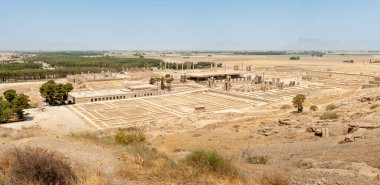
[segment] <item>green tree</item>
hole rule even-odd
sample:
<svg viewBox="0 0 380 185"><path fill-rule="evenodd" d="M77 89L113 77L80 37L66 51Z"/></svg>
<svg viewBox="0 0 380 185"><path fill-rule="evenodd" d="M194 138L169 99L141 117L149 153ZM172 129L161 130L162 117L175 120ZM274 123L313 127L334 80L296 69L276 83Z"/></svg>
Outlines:
<svg viewBox="0 0 380 185"><path fill-rule="evenodd" d="M4 123L8 121L11 117L13 115L13 111L11 107L11 103L7 101L2 99L1 97L0 99L0 123Z"/></svg>
<svg viewBox="0 0 380 185"><path fill-rule="evenodd" d="M169 76L171 77L166 78L165 81L168 85L168 90L171 91L171 84L174 79L172 78L174 77Z"/></svg>
<svg viewBox="0 0 380 185"><path fill-rule="evenodd" d="M60 104L64 103L65 100L67 100L68 94L72 89L73 91L73 87L71 83L63 84L58 84L56 83L52 80L50 80L42 85L40 88L40 92L41 96L43 96L49 104L53 105Z"/></svg>
<svg viewBox="0 0 380 185"><path fill-rule="evenodd" d="M68 96L68 93L74 89L72 84L70 83L66 83L63 88L64 88L65 92L65 94L63 98L63 100L67 100Z"/></svg>
<svg viewBox="0 0 380 185"><path fill-rule="evenodd" d="M30 108L29 101L29 96L28 96L24 94L18 94L13 100L11 103L12 105L13 112L16 113L19 118L19 119L23 119L23 115L24 109Z"/></svg>
<svg viewBox="0 0 380 185"><path fill-rule="evenodd" d="M318 106L316 105L311 105L310 108L311 111L317 111L318 110Z"/></svg>
<svg viewBox="0 0 380 185"><path fill-rule="evenodd" d="M297 94L293 99L292 104L293 102L294 107L297 108L298 112L302 112L303 110L303 102L304 102L306 98L305 95L301 94Z"/></svg>
<svg viewBox="0 0 380 185"><path fill-rule="evenodd" d="M170 78L166 78L165 81L165 82L169 84L172 83L173 79L174 81L173 77L168 77Z"/></svg>
<svg viewBox="0 0 380 185"><path fill-rule="evenodd" d="M49 81L43 84L40 88L40 92L41 96L42 96L47 100L45 101L49 102L53 101L54 95L54 88L56 84L53 80L49 80Z"/></svg>
<svg viewBox="0 0 380 185"><path fill-rule="evenodd" d="M3 93L4 97L8 102L12 102L12 101L17 95L16 91L12 89L8 89L10 90L7 90Z"/></svg>

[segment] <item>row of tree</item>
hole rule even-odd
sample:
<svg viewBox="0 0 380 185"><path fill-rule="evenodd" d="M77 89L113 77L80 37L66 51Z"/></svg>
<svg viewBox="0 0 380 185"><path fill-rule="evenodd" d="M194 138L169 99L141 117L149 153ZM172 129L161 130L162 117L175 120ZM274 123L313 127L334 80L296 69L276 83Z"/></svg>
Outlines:
<svg viewBox="0 0 380 185"><path fill-rule="evenodd" d="M78 74L85 72L89 72L96 73L109 70L119 72L124 69L139 68L144 68L159 67L161 63L161 60L140 58L121 58L98 55L99 53L86 52L72 53L59 52L57 53L41 53L35 56L27 57L24 58L25 63L6 63L0 64L0 82L4 82L28 80L45 79L50 79L66 77L67 75ZM42 69L41 61L43 61L55 69Z"/></svg>
<svg viewBox="0 0 380 185"><path fill-rule="evenodd" d="M68 93L73 90L73 87L71 83L61 84L56 82L52 80L49 80L49 81L43 84L40 88L40 92L41 96L45 98L46 102L47 102L51 105L61 105L66 104L67 99L68 97Z"/></svg>
<svg viewBox="0 0 380 185"><path fill-rule="evenodd" d="M149 81L149 83L152 85L156 85L159 81L160 83L160 89L163 90L166 88L169 92L171 89L171 84L174 80L174 79L170 74L166 74L165 77L160 77L162 78L156 77L151 77Z"/></svg>
<svg viewBox="0 0 380 185"><path fill-rule="evenodd" d="M103 71L104 71L104 69L96 67L66 67L62 68L59 68L51 70L45 69L31 69L9 70L0 70L0 82L22 81L28 80L47 79L62 78L67 76L65 75L81 74L79 73L86 72L97 73Z"/></svg>
<svg viewBox="0 0 380 185"><path fill-rule="evenodd" d="M8 122L13 118L15 121L24 119L24 109L30 108L29 101L30 101L28 96L24 94L17 94L16 90L9 89L11 90L8 90L3 93L4 97L0 97L0 123L4 123Z"/></svg>
<svg viewBox="0 0 380 185"><path fill-rule="evenodd" d="M4 63L0 63L0 70L12 70L29 69L38 69L42 68L42 64L40 64L32 62L19 63L11 62L8 62Z"/></svg>
<svg viewBox="0 0 380 185"><path fill-rule="evenodd" d="M106 56L94 57L83 56L73 55L68 55L46 54L40 54L40 55L29 57L23 60L31 62L43 61L48 64L49 64L53 67L96 67L112 69L118 69L122 70L122 68L133 68L156 67L160 67L161 60L156 59L136 58L122 58Z"/></svg>

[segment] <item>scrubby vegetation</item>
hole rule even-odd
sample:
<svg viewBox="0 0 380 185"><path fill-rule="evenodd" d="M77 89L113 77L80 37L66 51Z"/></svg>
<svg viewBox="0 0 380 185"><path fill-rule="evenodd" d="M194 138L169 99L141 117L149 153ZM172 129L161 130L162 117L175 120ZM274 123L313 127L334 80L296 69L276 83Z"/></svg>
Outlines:
<svg viewBox="0 0 380 185"><path fill-rule="evenodd" d="M340 117L334 112L326 111L328 112L324 112L320 117L321 120L330 120L337 119Z"/></svg>
<svg viewBox="0 0 380 185"><path fill-rule="evenodd" d="M251 164L267 164L268 162L268 158L265 156L250 156L247 158L247 162Z"/></svg>
<svg viewBox="0 0 380 185"><path fill-rule="evenodd" d="M302 59L298 56L293 56L289 57L289 60L298 60Z"/></svg>
<svg viewBox="0 0 380 185"><path fill-rule="evenodd" d="M330 105L326 106L326 111L330 111L335 109L338 108L335 104L328 104Z"/></svg>
<svg viewBox="0 0 380 185"><path fill-rule="evenodd" d="M4 123L8 122L12 120L14 121L18 121L24 119L24 109L30 108L29 101L29 96L28 96L24 94L17 94L16 90L9 89L3 93L4 97L0 97L0 123Z"/></svg>
<svg viewBox="0 0 380 185"><path fill-rule="evenodd" d="M344 60L343 63L354 63L354 60Z"/></svg>
<svg viewBox="0 0 380 185"><path fill-rule="evenodd" d="M12 149L4 155L0 156L0 184L31 185L51 185L55 184L66 185L102 185L109 184L108 179L98 171L87 166L82 168L82 165L75 165L67 158L63 154L47 150L47 149L36 147L17 147Z"/></svg>
<svg viewBox="0 0 380 185"><path fill-rule="evenodd" d="M47 102L51 105L62 105L66 104L66 101L68 97L68 93L72 90L73 90L73 87L71 83L61 84L54 82L56 81L50 80L49 81L45 83L41 86L39 91L40 91L41 96L45 98L46 102Z"/></svg>
<svg viewBox="0 0 380 185"><path fill-rule="evenodd" d="M147 184L161 182L164 184L197 184L201 183L212 184L256 184L257 179L255 180L242 176L239 172L237 168L233 165L232 160L219 154L218 152L206 150L197 150L190 153L183 159L176 160L152 147L147 142L137 143L130 142L127 145L125 142L119 143L118 138L118 131L114 134L107 134L102 136L95 134L88 133L82 134L73 134L69 137L80 140L100 145L103 147L113 148L120 155L120 159L126 164L120 168L119 174L121 177L136 181L140 180ZM141 134L145 135L140 128L138 129ZM139 168L134 167L133 164L139 166Z"/></svg>
<svg viewBox="0 0 380 185"><path fill-rule="evenodd" d="M208 172L213 172L219 175L233 174L237 174L237 169L233 166L230 160L222 156L216 152L214 151L201 150L197 150L188 155L185 159L188 165L189 165L193 167L198 170Z"/></svg>
<svg viewBox="0 0 380 185"><path fill-rule="evenodd" d="M153 85L157 83L156 82L160 80L160 78L155 77L151 77L149 80L149 84Z"/></svg>
<svg viewBox="0 0 380 185"><path fill-rule="evenodd" d="M318 106L316 105L311 105L310 107L310 111L317 111L318 110Z"/></svg>
<svg viewBox="0 0 380 185"><path fill-rule="evenodd" d="M68 185L75 184L77 180L77 177L70 165L67 159L57 153L51 152L41 148L33 148L27 147L25 148L16 148L9 153L3 160L0 168L3 173L4 178L11 184L55 184Z"/></svg>
<svg viewBox="0 0 380 185"><path fill-rule="evenodd" d="M144 134L142 129L137 128L133 127L128 127L130 128L124 128L120 129L116 132L115 139L117 143L124 144L138 144L145 143L146 141L146 139L145 134Z"/></svg>

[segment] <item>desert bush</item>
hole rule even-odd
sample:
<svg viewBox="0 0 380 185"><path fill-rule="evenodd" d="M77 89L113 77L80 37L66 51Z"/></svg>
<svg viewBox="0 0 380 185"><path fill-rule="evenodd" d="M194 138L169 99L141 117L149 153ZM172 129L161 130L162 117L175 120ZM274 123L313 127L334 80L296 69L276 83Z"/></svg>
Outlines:
<svg viewBox="0 0 380 185"><path fill-rule="evenodd" d="M219 175L224 175L237 173L236 169L233 165L230 160L222 156L215 151L199 150L195 151L194 151L187 156L186 156L185 160L187 164L193 167L198 170L208 172L213 172Z"/></svg>
<svg viewBox="0 0 380 185"><path fill-rule="evenodd" d="M267 156L259 155L255 154L252 150L248 148L249 149L243 149L241 153L241 156L244 161L251 164L267 164L268 162L268 158Z"/></svg>
<svg viewBox="0 0 380 185"><path fill-rule="evenodd" d="M320 117L321 120L327 120L338 119L339 116L334 112L328 112L330 111L323 113Z"/></svg>
<svg viewBox="0 0 380 185"><path fill-rule="evenodd" d="M248 163L253 164L267 164L268 162L268 158L265 156L259 155L257 156L249 156L246 160Z"/></svg>
<svg viewBox="0 0 380 185"><path fill-rule="evenodd" d="M380 106L380 104L374 104L370 106L370 109L374 109Z"/></svg>
<svg viewBox="0 0 380 185"><path fill-rule="evenodd" d="M155 162L161 160L165 162L166 163L172 163L173 161L164 153L160 152L155 148L145 145L128 145L126 149L127 149L128 153L132 154L134 157L136 165L137 164L145 167L149 167L153 166Z"/></svg>
<svg viewBox="0 0 380 185"><path fill-rule="evenodd" d="M343 63L354 63L354 60L344 60Z"/></svg>
<svg viewBox="0 0 380 185"><path fill-rule="evenodd" d="M99 145L105 147L112 147L115 145L119 145L119 143L115 140L115 136L110 134L106 134L98 132L82 132L80 133L70 133L72 134L68 135L68 139L75 139L73 140L89 143Z"/></svg>
<svg viewBox="0 0 380 185"><path fill-rule="evenodd" d="M259 180L259 184L262 185L287 185L291 184L291 175L289 172L278 169L270 171L269 171Z"/></svg>
<svg viewBox="0 0 380 185"><path fill-rule="evenodd" d="M335 104L328 104L330 105L326 106L326 111L330 111L335 109L338 108Z"/></svg>
<svg viewBox="0 0 380 185"><path fill-rule="evenodd" d="M291 105L285 104L281 106L280 109L290 109L291 107Z"/></svg>
<svg viewBox="0 0 380 185"><path fill-rule="evenodd" d="M120 129L116 132L115 139L117 143L124 144L137 144L144 143L146 142L146 138L144 133L142 129L137 128L133 127L129 127L131 128L124 128Z"/></svg>
<svg viewBox="0 0 380 185"><path fill-rule="evenodd" d="M316 105L311 105L310 108L311 111L317 111L318 110L318 106Z"/></svg>
<svg viewBox="0 0 380 185"><path fill-rule="evenodd" d="M289 60L300 60L300 57L298 56L293 56L289 57Z"/></svg>
<svg viewBox="0 0 380 185"><path fill-rule="evenodd" d="M7 171L11 184L56 184L65 185L74 184L77 180L77 178L67 159L57 153L48 151L48 150L40 148L34 148L27 147L23 148L16 148L11 151L3 160L8 161Z"/></svg>

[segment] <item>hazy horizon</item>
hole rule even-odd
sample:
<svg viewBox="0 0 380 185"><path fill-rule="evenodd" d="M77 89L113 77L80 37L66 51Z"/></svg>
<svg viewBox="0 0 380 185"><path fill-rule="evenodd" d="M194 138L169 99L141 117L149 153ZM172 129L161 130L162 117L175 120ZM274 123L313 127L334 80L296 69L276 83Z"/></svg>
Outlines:
<svg viewBox="0 0 380 185"><path fill-rule="evenodd" d="M15 1L0 0L0 17L1 22L0 37L0 50L161 50L307 50L380 50L380 36L378 19L380 15L380 1L371 0L359 1L352 0L320 1L315 0L307 1L295 0L277 1L273 0L265 1L250 1L246 0L226 1L207 0L183 1L166 0L160 1L147 0L137 1L124 1L118 0L110 2L105 0L61 1L38 0L32 1L21 0Z"/></svg>

